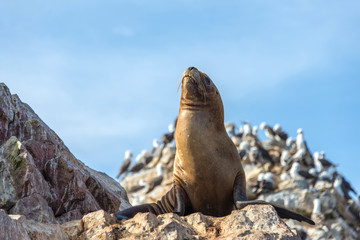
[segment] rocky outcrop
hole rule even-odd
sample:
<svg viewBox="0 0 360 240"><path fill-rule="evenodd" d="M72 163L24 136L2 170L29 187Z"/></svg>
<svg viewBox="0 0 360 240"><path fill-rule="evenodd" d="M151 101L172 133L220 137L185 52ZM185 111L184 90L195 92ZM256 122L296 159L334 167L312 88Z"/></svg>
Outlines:
<svg viewBox="0 0 360 240"><path fill-rule="evenodd" d="M238 211L233 211L230 215L220 218L206 216L200 213L195 213L188 216L182 217L172 213L156 216L150 213L138 213L134 218L120 223L112 216L103 211L98 211L87 215L81 220L70 222L62 225L62 227L70 239L171 239L270 239L300 239L297 234L296 230L292 230L280 219L275 211L271 206L250 206Z"/></svg>
<svg viewBox="0 0 360 240"><path fill-rule="evenodd" d="M36 221L44 223L63 223L68 221L82 218L85 214L102 209L112 213L118 211L119 207L124 208L129 206L125 190L115 181L105 174L92 170L74 157L62 141L35 113L27 104L23 103L17 95L11 95L10 91L4 84L0 82L0 208L5 210L9 214L19 214Z"/></svg>

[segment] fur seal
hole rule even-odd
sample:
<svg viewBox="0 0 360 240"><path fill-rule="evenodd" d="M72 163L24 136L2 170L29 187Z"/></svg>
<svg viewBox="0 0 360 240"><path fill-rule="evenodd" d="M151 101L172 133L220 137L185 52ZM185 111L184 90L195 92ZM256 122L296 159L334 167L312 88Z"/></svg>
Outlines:
<svg viewBox="0 0 360 240"><path fill-rule="evenodd" d="M240 209L251 204L270 204L274 206L280 217L294 219L314 224L312 220L279 206L263 201L248 201L246 195L246 178L237 149L228 135L224 125L224 109L219 91L211 79L204 73L193 67L189 67L183 74L181 82L181 96L179 114L175 134L175 139L177 148L173 170L174 181L172 189L163 196L160 200L155 203L138 205L121 211L116 214L117 219L129 219L139 212L151 212L157 215L172 212L182 216L197 212L218 217L230 214L233 209Z"/></svg>

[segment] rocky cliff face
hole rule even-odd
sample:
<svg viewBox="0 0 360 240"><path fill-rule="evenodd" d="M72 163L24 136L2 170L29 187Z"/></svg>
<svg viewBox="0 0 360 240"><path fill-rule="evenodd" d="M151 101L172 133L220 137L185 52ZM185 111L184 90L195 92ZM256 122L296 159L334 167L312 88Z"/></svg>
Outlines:
<svg viewBox="0 0 360 240"><path fill-rule="evenodd" d="M111 212L117 212L120 206L125 207L129 206L125 190L116 182L105 174L92 170L75 158L61 140L34 112L27 104L23 103L17 95L11 95L9 89L1 82L0 90L0 208L5 210L8 214L19 214L38 222L47 223L63 223L68 221L82 218L85 214L102 209Z"/></svg>

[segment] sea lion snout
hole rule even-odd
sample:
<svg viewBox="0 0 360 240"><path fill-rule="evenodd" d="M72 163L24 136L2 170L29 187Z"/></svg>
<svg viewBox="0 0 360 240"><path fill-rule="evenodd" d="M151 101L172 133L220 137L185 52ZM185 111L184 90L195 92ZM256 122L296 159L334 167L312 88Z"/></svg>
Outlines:
<svg viewBox="0 0 360 240"><path fill-rule="evenodd" d="M183 74L182 79L187 78L193 79L195 82L199 82L201 79L201 75L198 69L194 67L188 67Z"/></svg>

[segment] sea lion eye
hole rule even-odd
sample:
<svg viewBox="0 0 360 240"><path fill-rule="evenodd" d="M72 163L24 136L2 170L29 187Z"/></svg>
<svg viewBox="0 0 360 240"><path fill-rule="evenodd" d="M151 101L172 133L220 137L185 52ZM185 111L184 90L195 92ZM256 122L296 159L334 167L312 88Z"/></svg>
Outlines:
<svg viewBox="0 0 360 240"><path fill-rule="evenodd" d="M205 80L208 85L210 85L210 79L206 76L205 75Z"/></svg>

